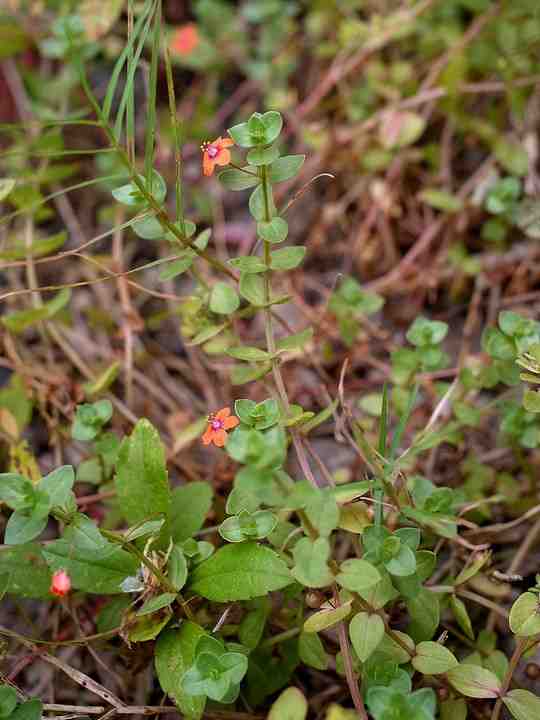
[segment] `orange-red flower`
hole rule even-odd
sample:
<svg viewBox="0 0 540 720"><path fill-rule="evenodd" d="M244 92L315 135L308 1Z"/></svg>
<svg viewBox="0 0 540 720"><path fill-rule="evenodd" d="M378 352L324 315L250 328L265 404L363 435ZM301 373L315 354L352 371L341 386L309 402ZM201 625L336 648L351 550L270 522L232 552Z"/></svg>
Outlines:
<svg viewBox="0 0 540 720"><path fill-rule="evenodd" d="M198 45L200 40L197 26L193 23L188 23L177 28L171 36L170 47L172 53L183 56L189 55Z"/></svg>
<svg viewBox="0 0 540 720"><path fill-rule="evenodd" d="M216 165L225 166L229 164L231 160L231 154L227 148L235 144L231 138L222 138L221 136L212 142L206 142L202 144L201 149L203 153L203 172L205 176L212 176Z"/></svg>
<svg viewBox="0 0 540 720"><path fill-rule="evenodd" d="M53 594L59 597L63 597L67 595L71 588L71 581L70 577L66 571L62 570L58 570L53 574L51 582L50 591Z"/></svg>
<svg viewBox="0 0 540 720"><path fill-rule="evenodd" d="M238 418L232 415L229 407L225 407L217 412L212 414L208 418L208 427L202 438L203 444L208 445L213 443L218 447L223 447L227 439L227 431L235 427L239 424Z"/></svg>

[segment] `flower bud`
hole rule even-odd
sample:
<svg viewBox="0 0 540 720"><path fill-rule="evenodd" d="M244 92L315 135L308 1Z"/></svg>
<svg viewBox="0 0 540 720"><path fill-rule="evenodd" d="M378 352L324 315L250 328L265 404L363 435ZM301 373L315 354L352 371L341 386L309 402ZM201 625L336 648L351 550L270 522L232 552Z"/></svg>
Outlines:
<svg viewBox="0 0 540 720"><path fill-rule="evenodd" d="M66 571L62 570L58 570L53 574L50 588L50 592L55 595L59 597L63 597L67 595L71 588L71 581L70 577Z"/></svg>

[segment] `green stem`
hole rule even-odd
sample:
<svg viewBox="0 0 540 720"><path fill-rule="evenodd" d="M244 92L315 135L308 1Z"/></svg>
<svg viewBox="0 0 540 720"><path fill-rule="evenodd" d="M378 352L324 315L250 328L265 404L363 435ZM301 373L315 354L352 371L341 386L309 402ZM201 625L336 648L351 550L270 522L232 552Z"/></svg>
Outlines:
<svg viewBox="0 0 540 720"><path fill-rule="evenodd" d="M269 648L281 642L283 642L296 636L301 633L301 628L295 627L268 638L262 642L258 647L262 649L265 648Z"/></svg>
<svg viewBox="0 0 540 720"><path fill-rule="evenodd" d="M182 173L182 162L181 149L182 151L181 136L177 119L175 94L174 85L170 55L167 43L164 44L165 54L165 64L169 103L170 120L173 133L176 175L175 184L175 205L176 219L180 224L183 236L185 236L185 222L183 206Z"/></svg>
<svg viewBox="0 0 540 720"><path fill-rule="evenodd" d="M263 274L265 305L264 309L265 323L265 334L268 353L272 355L271 364L274 381L278 394L282 413L288 415L290 411L290 405L286 389L280 369L279 360L275 355L276 348L273 330L271 303L271 277L272 271L270 267L271 253L271 243L263 241L264 261L268 269ZM292 427L290 433L299 463L306 478L313 487L318 487L310 467L301 439ZM268 166L263 165L261 169L262 173L262 182L265 216L265 221L270 222L272 218L270 203L268 173Z"/></svg>
<svg viewBox="0 0 540 720"><path fill-rule="evenodd" d="M497 699L492 717L492 720L498 720L503 706L503 698L507 693L511 683L513 674L526 647L528 638L520 638L517 643L513 654L510 660L507 672L503 681L499 698Z"/></svg>
<svg viewBox="0 0 540 720"><path fill-rule="evenodd" d="M59 646L68 646L85 645L86 643L109 638L118 634L122 630L121 626L108 631L91 635L80 637L72 640L54 641L50 641L32 638L24 636L10 629L0 626L0 636L10 637L27 646L43 645L52 647Z"/></svg>

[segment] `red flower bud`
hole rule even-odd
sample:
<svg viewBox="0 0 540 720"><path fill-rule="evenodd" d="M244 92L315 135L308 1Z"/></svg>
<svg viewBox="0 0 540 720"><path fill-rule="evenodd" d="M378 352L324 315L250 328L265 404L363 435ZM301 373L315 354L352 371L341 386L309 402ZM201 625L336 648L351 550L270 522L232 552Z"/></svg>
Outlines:
<svg viewBox="0 0 540 720"><path fill-rule="evenodd" d="M50 592L55 595L59 597L63 597L67 595L71 588L71 581L70 577L66 571L62 570L58 570L53 574L50 588Z"/></svg>

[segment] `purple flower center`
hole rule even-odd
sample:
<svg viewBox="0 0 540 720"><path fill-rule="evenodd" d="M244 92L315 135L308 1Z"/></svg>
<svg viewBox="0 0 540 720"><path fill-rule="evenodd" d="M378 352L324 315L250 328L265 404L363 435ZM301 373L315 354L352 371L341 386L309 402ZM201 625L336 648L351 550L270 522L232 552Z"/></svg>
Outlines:
<svg viewBox="0 0 540 720"><path fill-rule="evenodd" d="M211 425L212 429L216 431L222 429L223 425L222 421L218 419L214 419L213 421L212 419Z"/></svg>
<svg viewBox="0 0 540 720"><path fill-rule="evenodd" d="M216 157L219 153L219 149L214 145L209 145L207 149L207 152L208 156L212 159Z"/></svg>

